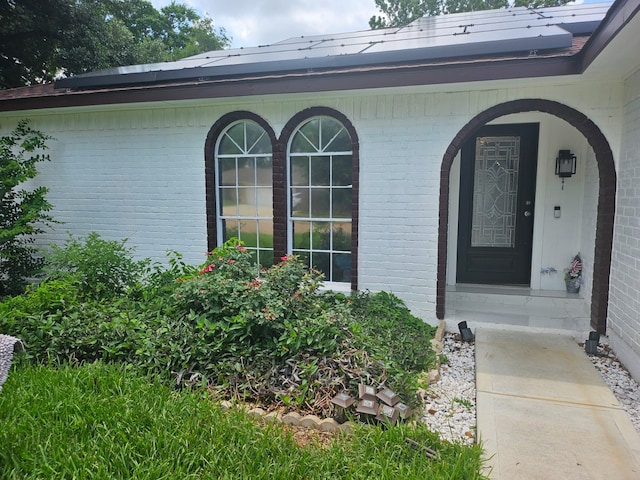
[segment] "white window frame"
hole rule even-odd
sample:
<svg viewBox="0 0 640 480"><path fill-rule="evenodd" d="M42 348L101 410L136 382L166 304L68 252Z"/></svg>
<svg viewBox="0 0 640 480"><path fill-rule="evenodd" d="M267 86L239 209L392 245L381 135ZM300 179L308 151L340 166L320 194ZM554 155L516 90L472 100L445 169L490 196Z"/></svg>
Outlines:
<svg viewBox="0 0 640 480"><path fill-rule="evenodd" d="M230 187L220 185L221 176L219 160L227 158L235 159L235 178L236 202L240 198L238 194L240 189L238 167L238 159L246 159L269 158L271 165L271 179L273 171L273 151L268 154L249 153L251 149L257 142L249 146L247 144L246 125L250 123L260 128L263 132L261 139L265 136L269 138L267 132L262 125L250 119L240 119L231 123L224 128L216 140L214 152L215 185L216 205L217 244L222 245L224 241L225 229L225 220L240 221L256 221L256 247L247 246L248 250L256 252L256 259L259 266L263 263L259 260L264 256L269 258L268 266L273 263L273 247L260 247L259 221L270 221L272 225L271 235L275 236L273 229L273 201L271 197L271 215L260 215L258 210L259 202L255 202L255 215L241 215L236 205L236 215L223 215L222 191ZM234 141L235 145L240 149L241 153L220 154L220 145L227 132L239 124L244 124L244 145L239 145ZM257 173L258 169L254 168L254 198L258 198L259 190L266 190L266 187L258 185ZM273 181L268 189L273 192ZM238 238L242 239L238 231Z"/></svg>
<svg viewBox="0 0 640 480"><path fill-rule="evenodd" d="M330 180L329 185L315 187L330 190L329 199L329 207L330 217L313 217L310 209L308 217L292 217L292 189L297 187L292 185L291 170L292 157L329 157L329 162L333 162L333 157L346 156L351 156L351 169L353 169L353 148L347 151L341 151L321 150L316 148L316 152L291 153L291 144L302 127L315 119L319 119L321 124L323 119L329 119L340 124L353 143L353 140L346 127L341 121L331 116L323 115L317 115L306 119L296 127L289 139L286 152L287 191L287 251L295 253L293 247L294 233L293 222L309 222L312 229L314 223L329 223L333 228L333 225L343 223L348 226L349 235L352 240L348 250L333 250L333 235L331 236L329 249L314 249L310 243L309 251L313 259L313 253L330 253L330 271L324 282L324 288L340 291L351 291L351 281L332 281L333 271L333 254L348 253L353 257L352 221L353 223L353 177L350 185L333 185L332 167L330 167ZM332 218L333 189L349 189L351 201L349 207L351 213L348 218ZM322 145L322 127L320 127L319 144ZM311 191L315 188L310 185L306 187ZM311 164L308 169L311 173Z"/></svg>

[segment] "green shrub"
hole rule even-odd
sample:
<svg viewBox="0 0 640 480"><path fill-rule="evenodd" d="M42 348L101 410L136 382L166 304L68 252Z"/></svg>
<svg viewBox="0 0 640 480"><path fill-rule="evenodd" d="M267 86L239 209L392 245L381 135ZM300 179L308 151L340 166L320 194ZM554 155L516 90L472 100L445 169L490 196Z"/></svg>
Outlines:
<svg viewBox="0 0 640 480"><path fill-rule="evenodd" d="M32 245L36 235L42 232L41 225L46 225L53 220L45 213L51 209L51 204L44 198L48 190L42 186L31 189L21 189L20 185L37 176L36 163L49 160L49 156L38 152L47 149L46 142L52 138L31 128L28 120L21 120L11 134L0 138L0 297L17 294L23 291L29 277L35 276L44 264Z"/></svg>
<svg viewBox="0 0 640 480"><path fill-rule="evenodd" d="M378 292L374 294L367 292L354 294L352 299L353 303L352 310L359 324L359 340L368 350L373 352L380 351L392 358L399 368L410 370L424 370L434 363L434 355L425 354L425 347L433 337L436 328L427 324L412 314L403 301L394 295L387 292Z"/></svg>
<svg viewBox="0 0 640 480"><path fill-rule="evenodd" d="M356 293L352 298L352 310L355 320L356 341L360 348L368 352L375 359L384 364L384 369L394 390L407 402L413 404L417 402L416 395L420 373L432 368L436 359L435 353L429 345L436 329L413 315L403 302L396 296L387 292L378 292L374 294L368 292Z"/></svg>
<svg viewBox="0 0 640 480"><path fill-rule="evenodd" d="M182 386L206 384L220 395L293 408L310 413L331 415L331 404L326 400L345 389L356 395L359 382L392 388L408 405L415 405L419 374L433 365L435 357L429 346L434 329L412 315L402 301L387 292L347 295L321 290L322 274L309 268L296 256L283 257L281 262L259 272L249 253L236 238L209 253L204 264L197 268L186 265L178 254L172 252L167 266L156 264L142 275L144 265L134 262L123 242L103 242L93 233L84 245L72 239L66 248L57 250L60 270L23 294L0 303L0 331L23 338L30 358L42 362L88 362L96 360L127 363L145 372L156 372ZM125 265L116 271L116 284L101 274L114 265Z"/></svg>
<svg viewBox="0 0 640 480"><path fill-rule="evenodd" d="M183 256L178 252L170 250L167 254L167 265L157 262L148 267L144 280L132 294L147 301L154 301L160 298L173 295L176 285L176 281L193 276L197 273L198 269L196 267L186 264L183 260Z"/></svg>
<svg viewBox="0 0 640 480"><path fill-rule="evenodd" d="M57 332L51 332L52 325L59 322L58 318L63 318L70 310L78 309L79 293L76 286L66 281L58 280L51 280L29 286L25 294L6 298L0 305L0 332L21 338L27 347L27 356L40 360L46 360L57 355L52 347L52 336ZM62 333L66 333L63 328Z"/></svg>
<svg viewBox="0 0 640 480"><path fill-rule="evenodd" d="M256 266L252 263L250 253L236 239L232 239L212 252L198 274L184 279L176 292L179 310L188 315L208 330L213 341L212 351L248 355L257 350L269 350L274 356L293 355L303 349L319 354L334 353L344 333L337 324L344 323L345 311L327 310L321 294L317 293L322 278L321 273L309 269L296 256L284 257L280 263L262 271L261 278L256 278Z"/></svg>
<svg viewBox="0 0 640 480"><path fill-rule="evenodd" d="M64 310L69 306L78 302L79 292L77 286L66 281L62 280L45 280L38 284L29 285L26 290L25 294L6 298L0 305L0 317L15 319L23 315L34 314L49 314Z"/></svg>
<svg viewBox="0 0 640 480"><path fill-rule="evenodd" d="M97 233L93 232L83 239L75 238L70 234L68 239L63 246L52 245L51 251L47 256L47 278L65 280L77 286L84 296L95 298L106 298L122 294L137 286L147 272L149 260L133 261L133 249L125 247L126 239L121 241L110 241L102 239Z"/></svg>

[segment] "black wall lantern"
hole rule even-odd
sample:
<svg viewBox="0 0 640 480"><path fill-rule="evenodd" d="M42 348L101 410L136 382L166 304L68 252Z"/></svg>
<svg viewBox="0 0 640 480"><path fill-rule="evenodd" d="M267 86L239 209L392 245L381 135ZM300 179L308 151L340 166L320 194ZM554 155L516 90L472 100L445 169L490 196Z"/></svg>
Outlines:
<svg viewBox="0 0 640 480"><path fill-rule="evenodd" d="M556 173L562 180L562 189L564 186L564 179L569 178L576 173L576 156L572 154L570 150L559 150L559 153L556 159Z"/></svg>

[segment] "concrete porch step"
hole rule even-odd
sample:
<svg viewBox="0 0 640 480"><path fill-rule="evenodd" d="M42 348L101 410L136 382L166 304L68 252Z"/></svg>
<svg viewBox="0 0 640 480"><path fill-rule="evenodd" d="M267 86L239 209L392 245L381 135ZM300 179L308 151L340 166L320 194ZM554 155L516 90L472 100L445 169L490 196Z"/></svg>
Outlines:
<svg viewBox="0 0 640 480"><path fill-rule="evenodd" d="M445 317L449 331L457 331L457 322L467 321L469 327L473 329L481 325L517 329L519 328L553 330L570 334L581 339L591 330L588 301L579 295L556 291L532 290L527 288L473 285L457 285L446 288Z"/></svg>

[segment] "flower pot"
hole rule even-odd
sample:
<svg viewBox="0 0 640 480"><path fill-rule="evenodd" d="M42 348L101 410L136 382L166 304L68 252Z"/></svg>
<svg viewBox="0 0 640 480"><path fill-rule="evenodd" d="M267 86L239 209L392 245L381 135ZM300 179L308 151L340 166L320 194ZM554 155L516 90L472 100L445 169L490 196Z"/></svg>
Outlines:
<svg viewBox="0 0 640 480"><path fill-rule="evenodd" d="M576 294L579 293L580 289L580 278L578 277L576 278L572 278L568 280L565 281L567 294L568 293L572 293Z"/></svg>

